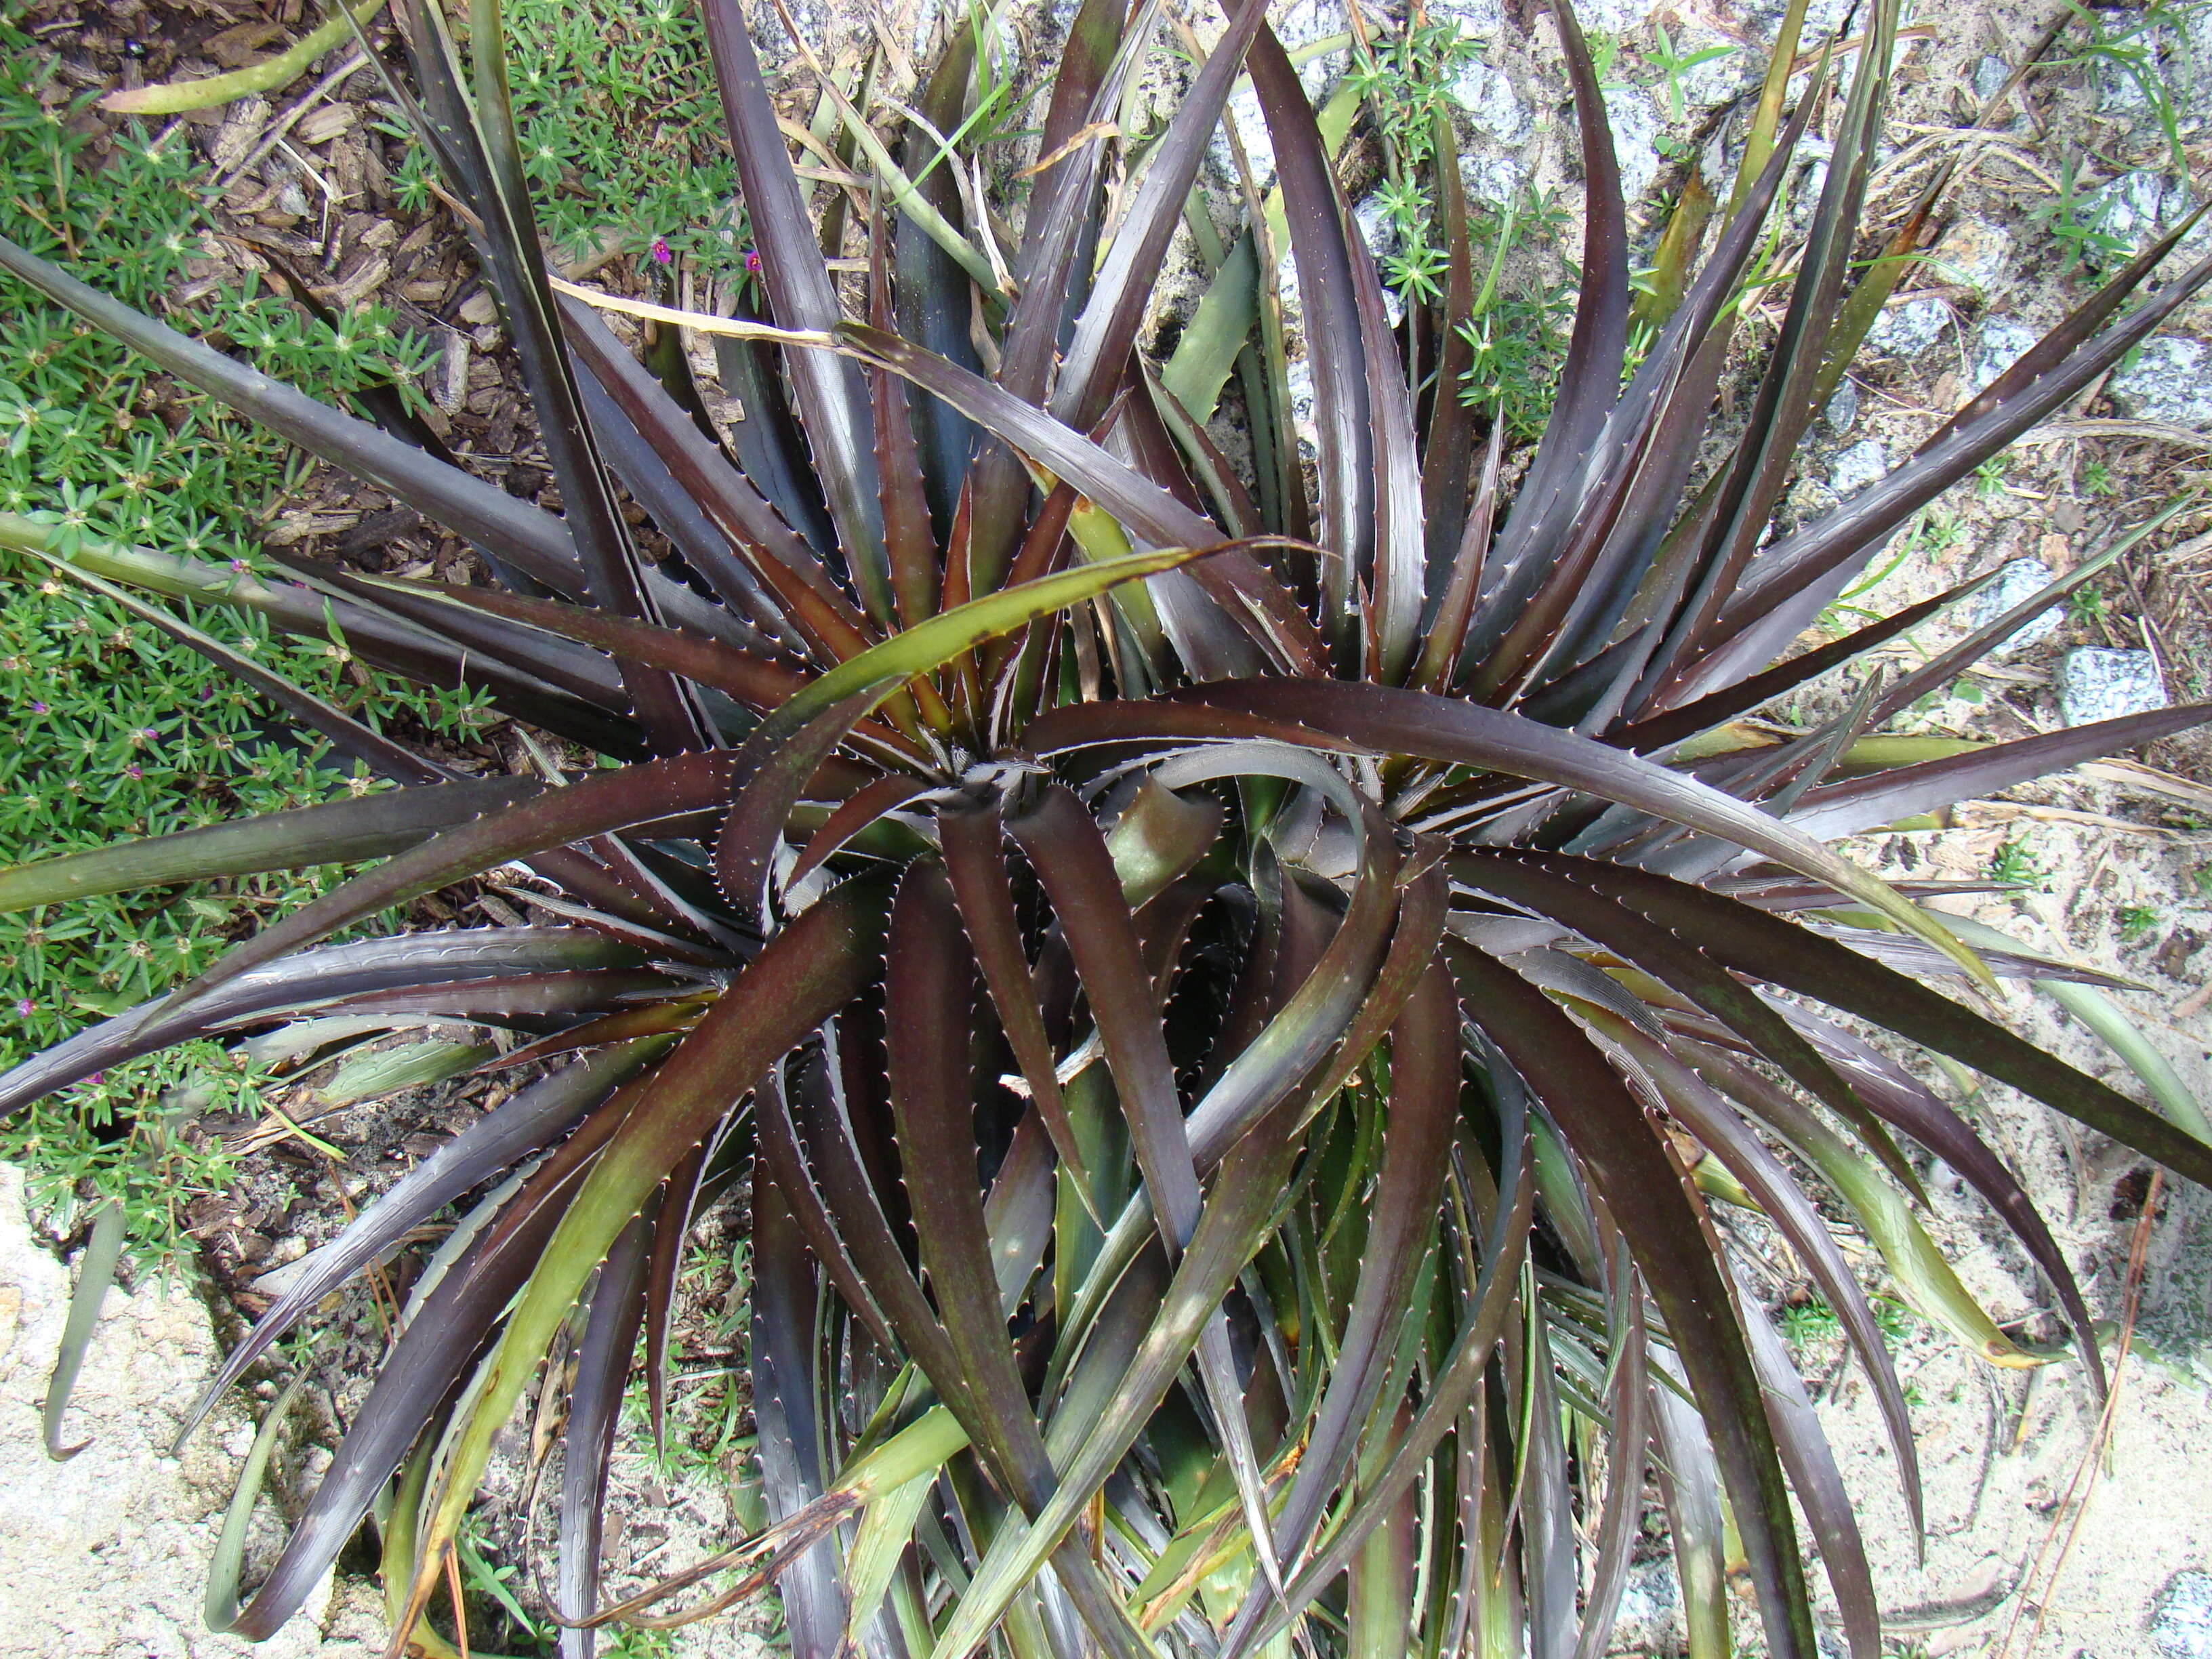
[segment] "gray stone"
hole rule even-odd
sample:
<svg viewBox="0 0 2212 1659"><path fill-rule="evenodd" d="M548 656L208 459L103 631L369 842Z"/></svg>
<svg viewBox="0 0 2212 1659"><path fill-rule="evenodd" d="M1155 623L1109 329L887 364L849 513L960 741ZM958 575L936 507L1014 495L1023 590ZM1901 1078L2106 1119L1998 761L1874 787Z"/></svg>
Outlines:
<svg viewBox="0 0 2212 1659"><path fill-rule="evenodd" d="M89 1443L79 1455L59 1463L45 1455L38 1405L57 1351L71 1289L70 1272L42 1247L26 1220L21 1170L0 1164L0 1651L27 1655L132 1656L132 1659L368 1659L383 1648L378 1599L366 1585L325 1583L302 1612L262 1646L205 1632L200 1607L205 1574L239 1465L234 1449L252 1430L234 1405L226 1403L178 1460L162 1455L216 1356L206 1310L181 1286L153 1284L109 1291L71 1403L68 1437ZM252 1557L274 1539L264 1523L257 1527Z"/></svg>
<svg viewBox="0 0 2212 1659"><path fill-rule="evenodd" d="M1970 623L1977 629L1995 622L2002 615L2033 597L2051 580L2051 572L2039 560L2030 557L2012 559L2001 568L1995 580L1975 596L1970 605ZM2028 649L2047 640L2057 629L2063 617L2063 606L2056 601L2029 619L1992 648L1992 654L2007 655Z"/></svg>
<svg viewBox="0 0 2212 1659"><path fill-rule="evenodd" d="M1378 196L1370 195L1354 206L1353 219L1383 278L1382 289L1384 305L1394 329L1402 321L1404 312L1403 300L1389 281L1389 261L1401 252L1402 242L1398 228L1385 212Z"/></svg>
<svg viewBox="0 0 2212 1659"><path fill-rule="evenodd" d="M1656 95L1639 87L1614 85L1605 89L1625 200L1632 204L1641 199L1656 179L1661 165L1656 146L1662 123Z"/></svg>
<svg viewBox="0 0 2212 1659"><path fill-rule="evenodd" d="M1501 0L1431 0L1425 9L1431 21L1452 21L1457 22L1465 36L1486 40L1496 36L1505 25ZM1330 0L1341 9L1342 0Z"/></svg>
<svg viewBox="0 0 2212 1659"><path fill-rule="evenodd" d="M1461 158L1462 179L1470 204L1497 211L1521 198L1531 173L1530 149L1524 147L1506 147L1485 144L1465 152Z"/></svg>
<svg viewBox="0 0 2212 1659"><path fill-rule="evenodd" d="M1978 63L1973 72L1972 82L1976 95L1985 102L1997 94L2011 74L2011 66L2002 58L1991 55L1984 55Z"/></svg>
<svg viewBox="0 0 2212 1659"><path fill-rule="evenodd" d="M1934 295L1926 295L1887 306L1867 333L1866 348L1879 356L1908 360L1920 358L1943 339L1952 320L1952 307L1942 299Z"/></svg>
<svg viewBox="0 0 2212 1659"><path fill-rule="evenodd" d="M1819 40L1837 31L1853 8L1852 0L1809 0L1802 23L1803 39ZM1788 0L1744 0L1740 14L1746 22L1761 26L1753 34L1764 43L1771 39L1773 29L1787 9Z"/></svg>
<svg viewBox="0 0 2212 1659"><path fill-rule="evenodd" d="M2163 1659L2212 1659L2212 1572L2186 1571L2175 1574L2160 1594L2148 1633L2150 1644Z"/></svg>
<svg viewBox="0 0 2212 1659"><path fill-rule="evenodd" d="M827 62L836 62L837 49L857 36L866 39L871 33L864 15L855 9L844 15L823 0L798 0L788 8L799 36L811 43ZM745 13L752 41L763 70L771 76L801 66L801 58L772 0L746 0Z"/></svg>
<svg viewBox="0 0 2212 1659"><path fill-rule="evenodd" d="M2156 663L2149 652L2084 647L2068 651L2060 661L2056 681L2061 718L2067 726L2079 726L2165 708L2168 703Z"/></svg>
<svg viewBox="0 0 2212 1659"><path fill-rule="evenodd" d="M1847 375L1841 382L1823 411L1823 419L1831 434L1839 438L1848 434L1858 417L1862 399L1857 383Z"/></svg>
<svg viewBox="0 0 2212 1659"><path fill-rule="evenodd" d="M1656 8L1656 0L1580 0L1576 8L1577 17L1585 32L1602 32L1619 36L1626 36L1643 27Z"/></svg>
<svg viewBox="0 0 2212 1659"><path fill-rule="evenodd" d="M1507 73L1478 59L1466 66L1452 83L1451 93L1467 112L1475 129L1504 144L1525 144L1534 131L1534 117L1516 93Z"/></svg>
<svg viewBox="0 0 2212 1659"><path fill-rule="evenodd" d="M1227 133L1232 125L1256 189L1264 192L1275 183L1275 168L1271 135L1255 91L1247 80L1231 93L1224 110L1224 119L1210 137L1207 155L1209 171L1217 187L1231 194L1232 199L1241 199L1242 181Z"/></svg>
<svg viewBox="0 0 2212 1659"><path fill-rule="evenodd" d="M1939 240L1929 257L1935 274L1943 279L1962 283L1982 294L1993 289L2004 272L2014 240L2008 231L1980 221L1963 219L1954 223Z"/></svg>
<svg viewBox="0 0 2212 1659"><path fill-rule="evenodd" d="M1344 0L1289 0L1283 6L1271 9L1271 23L1285 48L1294 52L1299 47L1352 32L1349 11ZM1317 100L1349 64L1349 52L1337 51L1312 59L1299 66L1300 79L1309 95Z"/></svg>
<svg viewBox="0 0 2212 1659"><path fill-rule="evenodd" d="M1764 58L1745 49L1740 41L1685 17L1680 25L1668 28L1675 54L1684 58L1709 49L1721 48L1724 54L1683 70L1678 77L1688 120L1693 124L1705 112L1733 97L1764 70ZM1662 79L1658 94L1663 100L1667 95L1667 82Z"/></svg>
<svg viewBox="0 0 2212 1659"><path fill-rule="evenodd" d="M1615 1621L1606 1646L1607 1654L1634 1654L1656 1656L1680 1654L1687 1646L1686 1629L1674 1561L1669 1555L1630 1565Z"/></svg>
<svg viewBox="0 0 2212 1659"><path fill-rule="evenodd" d="M1838 453L1832 465L1829 483L1839 501L1847 500L1879 481L1891 470L1887 450L1877 441L1868 438Z"/></svg>
<svg viewBox="0 0 2212 1659"><path fill-rule="evenodd" d="M2014 319L2000 317L1984 318L1977 331L1972 360L1970 365L1968 391L1976 394L1989 386L2041 337L2037 331Z"/></svg>
<svg viewBox="0 0 2212 1659"><path fill-rule="evenodd" d="M2212 428L2212 348L2196 339L2167 336L2153 338L2139 349L2134 362L2123 368L2108 384L2116 407L2127 415L2201 428Z"/></svg>
<svg viewBox="0 0 2212 1659"><path fill-rule="evenodd" d="M2155 172L2140 170L2118 175L2084 197L2077 211L2082 222L2124 245L2124 251L2091 250L2091 257L2101 264L2121 264L2159 230L2166 180Z"/></svg>

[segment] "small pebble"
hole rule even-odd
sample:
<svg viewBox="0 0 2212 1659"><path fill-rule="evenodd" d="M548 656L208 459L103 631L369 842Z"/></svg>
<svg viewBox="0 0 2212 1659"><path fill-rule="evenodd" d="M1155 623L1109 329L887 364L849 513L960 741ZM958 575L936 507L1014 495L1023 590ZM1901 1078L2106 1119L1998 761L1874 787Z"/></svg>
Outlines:
<svg viewBox="0 0 2212 1659"><path fill-rule="evenodd" d="M2061 716L2066 726L2074 727L2162 708L2168 703L2155 661L2148 651L2084 647L2069 650L2061 660L2056 679Z"/></svg>
<svg viewBox="0 0 2212 1659"><path fill-rule="evenodd" d="M2031 556L2011 560L2001 568L1995 580L1976 595L1970 605L1970 620L1976 629L1988 624L2014 606L2032 598L2051 580L2051 573L2041 561ZM2063 607L2055 600L1992 647L1992 655L2008 655L2031 648L2048 639L2063 619Z"/></svg>

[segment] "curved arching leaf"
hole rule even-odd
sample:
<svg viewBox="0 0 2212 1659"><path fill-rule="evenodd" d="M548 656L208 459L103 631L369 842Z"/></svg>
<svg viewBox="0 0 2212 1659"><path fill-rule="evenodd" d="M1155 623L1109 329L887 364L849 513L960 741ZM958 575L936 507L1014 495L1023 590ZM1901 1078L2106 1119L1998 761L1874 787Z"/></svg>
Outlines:
<svg viewBox="0 0 2212 1659"><path fill-rule="evenodd" d="M773 939L727 988L708 1017L643 1083L634 1104L595 1162L532 1266L465 1422L453 1443L422 1543L422 1559L441 1562L489 1455L491 1438L506 1419L586 1282L646 1199L779 1058L865 988L873 970L882 915L880 890L849 883L821 900ZM427 1573L415 1588L410 1612L418 1612L433 1583Z"/></svg>
<svg viewBox="0 0 2212 1659"><path fill-rule="evenodd" d="M1987 971L1936 923L1869 874L1761 812L1692 779L1597 743L1522 717L1425 693L1370 684L1286 679L1218 683L1143 702L1090 704L1056 711L1031 724L1024 738L1038 753L1121 740L1266 738L1319 749L1418 758L1483 768L1625 802L1654 816L1729 839L1852 895L1960 962L1975 979L1987 983Z"/></svg>
<svg viewBox="0 0 2212 1659"><path fill-rule="evenodd" d="M527 778L483 778L379 793L228 822L136 842L128 842L0 870L0 910L11 910L144 887L323 864L358 862L404 850L442 830L532 798L544 787Z"/></svg>

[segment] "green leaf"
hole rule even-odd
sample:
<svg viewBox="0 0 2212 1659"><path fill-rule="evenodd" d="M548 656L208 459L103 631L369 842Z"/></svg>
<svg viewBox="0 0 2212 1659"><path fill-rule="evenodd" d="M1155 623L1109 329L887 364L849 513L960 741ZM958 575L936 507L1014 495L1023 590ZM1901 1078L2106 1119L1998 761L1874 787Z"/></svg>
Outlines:
<svg viewBox="0 0 2212 1659"><path fill-rule="evenodd" d="M202 1617L207 1630L220 1633L232 1629L239 1611L237 1597L252 1521L283 1424L310 1374L303 1368L295 1372L264 1414L241 1469L210 1562Z"/></svg>
<svg viewBox="0 0 2212 1659"><path fill-rule="evenodd" d="M0 910L10 910L145 887L323 864L357 862L404 850L444 829L538 795L544 786L523 778L470 779L341 799L322 805L239 819L169 836L123 842L0 871Z"/></svg>
<svg viewBox="0 0 2212 1659"><path fill-rule="evenodd" d="M750 908L759 907L770 853L806 780L855 722L905 684L989 639L1128 582L1242 547L1240 544L1218 543L1135 554L1065 570L980 598L924 621L840 664L786 699L748 738L730 763L736 798L715 848L715 874L726 895Z"/></svg>
<svg viewBox="0 0 2212 1659"><path fill-rule="evenodd" d="M68 1448L62 1443L62 1432L68 1405L87 1352L94 1334L106 1293L113 1284L125 1236L125 1218L120 1200L110 1200L95 1210L88 1241L79 1260L76 1279L45 1397L42 1415L43 1442L48 1457L57 1462L66 1462L87 1448L89 1440Z"/></svg>
<svg viewBox="0 0 2212 1659"><path fill-rule="evenodd" d="M449 1449L421 1547L424 1569L413 1591L410 1612L418 1613L481 1477L492 1443L588 1279L648 1195L777 1059L864 988L872 967L881 895L850 884L823 898L773 939L727 988L708 1017L645 1083L634 1107L592 1166L544 1249L508 1319L473 1407Z"/></svg>

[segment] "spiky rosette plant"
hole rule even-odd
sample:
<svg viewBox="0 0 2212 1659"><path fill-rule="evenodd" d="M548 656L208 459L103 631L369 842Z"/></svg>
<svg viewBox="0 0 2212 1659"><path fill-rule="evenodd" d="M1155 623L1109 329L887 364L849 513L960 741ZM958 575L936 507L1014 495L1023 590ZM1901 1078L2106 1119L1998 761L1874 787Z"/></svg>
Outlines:
<svg viewBox="0 0 2212 1659"><path fill-rule="evenodd" d="M1912 1218L1908 1142L1956 1170L2047 1275L2091 1387L2102 1385L2090 1309L2017 1180L1897 1053L1948 1054L2203 1182L2212 1148L1928 983L2063 970L2016 952L1977 954L1823 842L2202 720L2203 708L2156 713L1888 770L1867 769L1853 743L2016 627L2028 606L1798 740L1759 748L1732 722L1893 638L1959 592L1790 657L1822 611L1920 507L2093 383L2212 274L2202 264L2122 315L2175 239L2150 248L1884 479L1826 514L1774 536L1801 440L1908 266L1944 178L1869 263L1857 234L1881 112L1895 0L1874 0L1802 243L1768 234L1826 64L1784 120L1802 5L1792 6L1701 266L1692 223L1665 243L1632 371L1632 289L1618 177L1590 62L1571 16L1558 15L1588 180L1580 297L1550 424L1510 490L1502 432L1456 397L1474 299L1466 205L1442 134L1432 149L1449 267L1433 301L1411 285L1395 328L1331 159L1346 123L1320 121L1255 0L1197 64L1173 120L1144 144L1115 124L1152 46L1156 13L1085 0L1048 95L1026 203L935 136L964 130L982 30L962 28L899 132L840 104L872 189L811 204L796 173L737 0L701 0L759 258L767 317L662 316L716 334L750 416L732 453L692 413L681 352L635 356L592 296L548 278L502 83L497 0L475 0L469 76L430 0L397 5L418 107L396 82L491 276L533 404L563 513L535 509L395 428L385 431L128 311L32 253L0 242L0 265L216 396L452 529L501 585L444 587L302 565L281 581L9 519L10 542L91 580L264 611L422 682L477 687L515 720L566 742L546 777L458 775L198 635L187 635L399 788L0 873L0 903L63 898L337 858L384 861L272 925L171 995L91 1029L0 1079L9 1108L182 1038L242 1032L302 1015L474 1021L526 1039L503 1062L543 1066L316 1253L230 1358L193 1419L334 1291L449 1205L462 1217L422 1275L398 1333L284 1551L231 1626L264 1636L299 1606L374 1505L398 1643L446 1652L426 1618L495 1435L561 1342L571 1379L555 1598L574 1654L609 1617L671 1621L726 1606L773 1580L798 1654L1589 1654L1601 1650L1661 1468L1695 1650L1727 1652L1723 1499L1771 1652L1812 1659L1792 1492L1824 1564L1856 1659L1876 1659L1879 1625L1851 1509L1786 1350L1735 1273L1731 1216L1759 1216L1835 1309L1878 1397L1917 1519L1919 1480L1903 1397L1867 1298L1804 1173L1850 1215L1927 1314L1999 1361L2020 1359ZM598 1606L600 1513L617 1408L643 1330L643 1366L657 1424L674 1290L700 1207L750 1181L752 1405L770 1526L704 1566L614 1608ZM1240 75L1261 109L1276 182L1194 199L1232 229L1197 317L1164 373L1140 348L1158 273ZM448 884L526 863L555 890L534 899L562 925L432 932L323 945L338 930ZM1737 427L1715 429L1741 300L1787 272L1789 299ZM1283 323L1271 276L1286 244L1312 372L1315 467L1309 481L1288 414ZM1209 423L1231 377L1241 380L1251 465L1232 464ZM630 538L624 495L676 550L656 566ZM842 288L823 249L855 234L871 255Z"/></svg>

